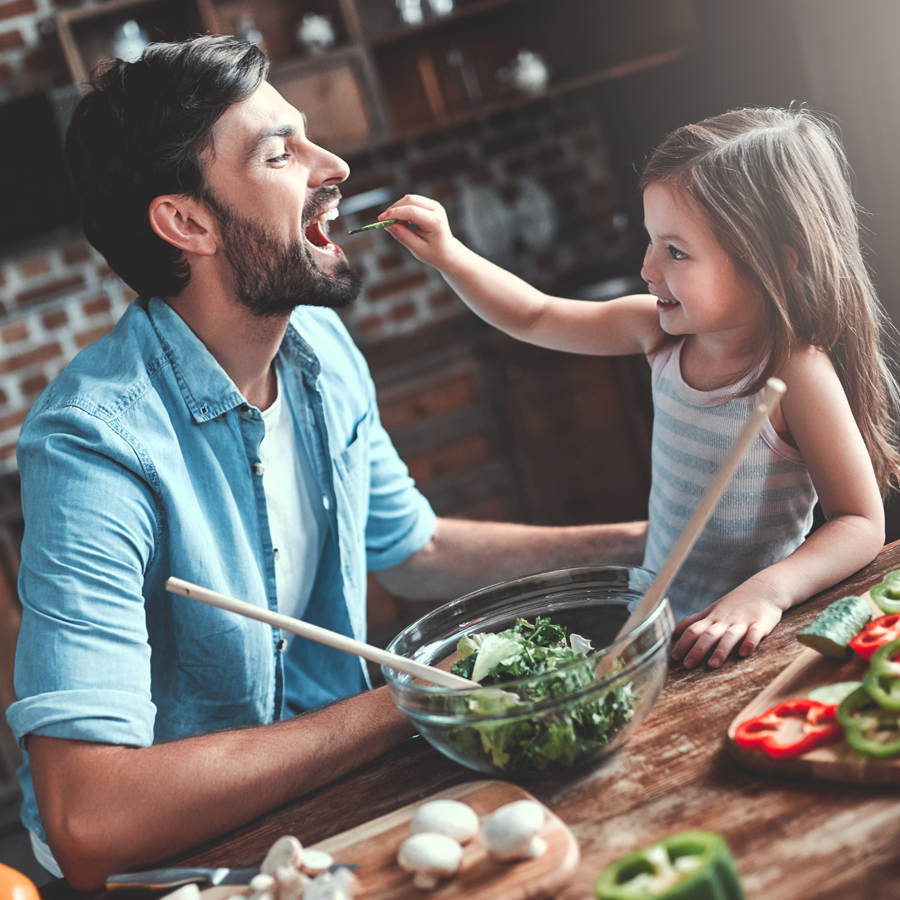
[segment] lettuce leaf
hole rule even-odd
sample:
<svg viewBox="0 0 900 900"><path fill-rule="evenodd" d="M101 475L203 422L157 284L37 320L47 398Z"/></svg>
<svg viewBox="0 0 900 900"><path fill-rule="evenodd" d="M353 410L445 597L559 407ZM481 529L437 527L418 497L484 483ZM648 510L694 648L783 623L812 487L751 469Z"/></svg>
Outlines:
<svg viewBox="0 0 900 900"><path fill-rule="evenodd" d="M570 695L590 686L595 678L594 665L587 657L593 650L589 641L576 634L567 637L566 629L540 616L532 622L519 618L513 628L501 632L471 635L461 638L458 645L460 657L451 670L485 685L499 684L512 678L546 675L516 688L518 694L488 690L470 695L467 700L467 712L481 716L505 715L502 720L454 727L450 736L464 754L479 748L496 768L543 771L552 766L569 767L609 743L632 718L635 695L631 682L623 683L590 700L581 700L539 717L529 713L532 702Z"/></svg>

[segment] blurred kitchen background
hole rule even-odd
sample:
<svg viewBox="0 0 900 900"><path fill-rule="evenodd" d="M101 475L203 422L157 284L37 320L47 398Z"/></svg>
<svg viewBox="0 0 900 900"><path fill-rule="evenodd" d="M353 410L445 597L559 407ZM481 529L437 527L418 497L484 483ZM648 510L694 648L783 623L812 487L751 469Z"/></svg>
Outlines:
<svg viewBox="0 0 900 900"><path fill-rule="evenodd" d="M17 433L35 397L78 351L110 330L133 296L82 237L66 184L59 139L83 81L103 58L137 56L148 42L207 32L238 35L259 44L272 58L271 82L308 117L311 137L347 159L352 170L332 236L364 274L364 292L344 320L370 362L386 427L422 490L440 515L560 524L645 518L651 417L647 366L642 359L594 359L548 352L509 340L474 318L441 279L381 232L344 237L405 192L423 193L445 203L456 233L470 246L546 290L596 302L643 287L638 276L644 245L636 182L643 158L675 126L737 106L805 104L836 116L855 173L857 198L864 208L869 260L885 307L896 321L900 313L900 178L895 174L900 140L900 68L896 54L900 6L895 0L253 0L0 0L0 688L0 707L12 702L12 659L19 617L15 581L22 524L15 459ZM5 734L0 751L0 859L40 878L17 822L16 749ZM372 640L383 642L418 613L372 585ZM889 503L889 540L900 538L900 515Z"/></svg>

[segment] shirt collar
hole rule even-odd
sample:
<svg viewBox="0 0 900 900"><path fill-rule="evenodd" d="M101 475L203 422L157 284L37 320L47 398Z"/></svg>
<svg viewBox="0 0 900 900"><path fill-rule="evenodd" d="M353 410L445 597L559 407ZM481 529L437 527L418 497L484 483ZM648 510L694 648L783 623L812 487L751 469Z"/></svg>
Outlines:
<svg viewBox="0 0 900 900"><path fill-rule="evenodd" d="M172 368L186 404L197 423L206 422L234 408L244 406L248 403L229 376L183 319L166 302L151 297L147 306L149 318ZM322 368L311 346L302 338L297 326L302 323L302 309L298 308L292 315L281 349L293 367L308 372L315 381Z"/></svg>
<svg viewBox="0 0 900 900"><path fill-rule="evenodd" d="M208 421L231 409L247 403L231 379L205 346L184 321L168 304L156 298L150 298L148 305L148 316L172 368L186 404L197 423Z"/></svg>

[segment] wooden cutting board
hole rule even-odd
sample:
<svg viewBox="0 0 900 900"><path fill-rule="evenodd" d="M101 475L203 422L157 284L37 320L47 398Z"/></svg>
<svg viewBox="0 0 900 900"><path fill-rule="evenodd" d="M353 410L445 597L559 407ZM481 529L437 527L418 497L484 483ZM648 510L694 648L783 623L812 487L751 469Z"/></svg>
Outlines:
<svg viewBox="0 0 900 900"><path fill-rule="evenodd" d="M400 868L396 861L399 846L411 834L409 824L416 810L425 802L435 799L455 799L469 804L482 819L501 806L522 799L539 802L524 789L512 783L500 781L476 781L443 791L311 846L329 852L337 862L358 863L357 876L359 880L353 900L450 900L454 898L478 898L494 900L534 900L551 897L578 865L580 854L576 840L566 825L544 806L546 820L541 835L548 844L547 852L537 859L508 863L498 863L490 860L477 837L466 845L461 869L453 879L442 880L435 891L423 891L413 886L413 876ZM201 892L202 900L226 900L239 892L233 888L210 888Z"/></svg>
<svg viewBox="0 0 900 900"><path fill-rule="evenodd" d="M763 752L739 747L733 738L739 724L764 712L776 704L789 699L806 697L812 689L828 684L861 680L870 664L855 653L846 662L832 659L807 648L737 715L728 728L726 746L730 755L744 766L769 774L812 778L825 781L870 784L900 784L900 758L889 760L874 759L861 754L842 741L812 750L798 757L786 759L773 759ZM872 604L874 617L885 615Z"/></svg>

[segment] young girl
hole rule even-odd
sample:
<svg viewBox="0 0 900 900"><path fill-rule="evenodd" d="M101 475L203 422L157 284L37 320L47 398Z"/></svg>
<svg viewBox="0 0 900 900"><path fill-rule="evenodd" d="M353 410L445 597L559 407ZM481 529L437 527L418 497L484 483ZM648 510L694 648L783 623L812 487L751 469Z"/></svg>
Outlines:
<svg viewBox="0 0 900 900"><path fill-rule="evenodd" d="M653 154L641 180L648 245L641 274L650 292L599 303L549 297L469 250L451 235L442 206L420 196L406 196L379 217L401 220L387 230L419 259L437 268L456 292L484 319L513 336L544 347L584 354L615 355L643 353L652 367L654 418L649 529L644 565L658 571L772 375L788 385L784 399L751 448L668 593L678 621L673 656L691 668L708 656L710 667L720 666L735 646L746 657L777 624L785 610L852 574L873 559L884 543L883 495L900 471L891 418L898 391L880 348L884 321L860 249L859 230L842 148L832 131L807 110L750 109L733 111L674 131ZM828 521L806 539L817 498Z"/></svg>

